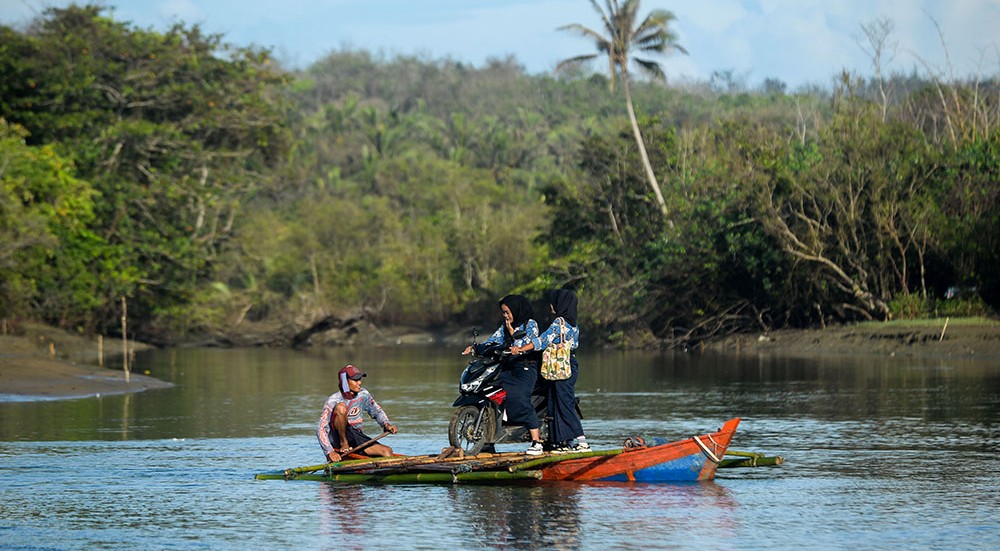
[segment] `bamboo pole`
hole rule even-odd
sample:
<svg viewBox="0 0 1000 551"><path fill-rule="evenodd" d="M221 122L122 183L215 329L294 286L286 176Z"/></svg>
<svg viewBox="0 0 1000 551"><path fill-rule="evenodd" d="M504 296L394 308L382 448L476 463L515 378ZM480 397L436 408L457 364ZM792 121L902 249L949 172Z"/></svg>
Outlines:
<svg viewBox="0 0 1000 551"><path fill-rule="evenodd" d="M473 456L440 458L434 455L410 457L393 464L388 462L377 465L378 468L386 468L395 467L399 468L430 464L478 463L489 462L497 462L506 460L511 461L519 461L524 458L524 454L519 452L507 452L503 453L484 453Z"/></svg>
<svg viewBox="0 0 1000 551"><path fill-rule="evenodd" d="M377 457L343 461L318 465L299 467L283 470L290 476L314 472L322 470L329 472L347 472L374 469L402 468L425 464L440 463L453 463L469 461L483 461L494 459L506 458L512 460L522 460L525 454L517 452L505 452L503 453L482 453L474 456L454 457L439 459L437 455L405 456Z"/></svg>
<svg viewBox="0 0 1000 551"><path fill-rule="evenodd" d="M376 457L350 460L288 469L278 473L266 473L257 475L257 479L279 479L326 480L342 482L450 482L454 476L459 480L506 480L507 478L495 476L496 473L517 474L527 472L535 472L535 468L568 460L591 457L614 456L623 453L624 449L598 450L569 454L552 454L530 459L520 452L484 453L473 456L441 458L435 455ZM759 452L748 452L732 450L725 453L733 458L721 460L719 468L730 468L768 466L777 466L784 463L784 458L780 456L769 457ZM472 474L482 474L485 478L465 477ZM443 479L437 479L428 475L437 475Z"/></svg>
<svg viewBox="0 0 1000 551"><path fill-rule="evenodd" d="M126 384L130 383L129 362L127 340L127 310L126 299L123 295L121 298L122 310L122 318L121 316L122 330L123 356L123 368L125 375Z"/></svg>
<svg viewBox="0 0 1000 551"><path fill-rule="evenodd" d="M765 457L765 454L758 452L747 452L731 450L726 450L725 455L739 456L744 457L753 457L757 458L761 457Z"/></svg>
<svg viewBox="0 0 1000 551"><path fill-rule="evenodd" d="M375 463L385 461L391 461L399 458L393 457L369 457L363 459L345 460L317 465L299 467L286 469L282 472L287 476L310 473L322 470L338 469L342 468L347 469L361 467Z"/></svg>
<svg viewBox="0 0 1000 551"><path fill-rule="evenodd" d="M943 340L948 324L950 317L946 317L941 333L939 337L939 342Z"/></svg>
<svg viewBox="0 0 1000 551"><path fill-rule="evenodd" d="M761 456L757 457L743 457L732 459L724 459L719 463L718 468L736 468L749 467L772 466L778 466L784 464L784 458L780 456L768 457Z"/></svg>
<svg viewBox="0 0 1000 551"><path fill-rule="evenodd" d="M98 363L99 367L104 368L104 358L103 339L103 335L98 335Z"/></svg>
<svg viewBox="0 0 1000 551"><path fill-rule="evenodd" d="M505 457L481 459L474 459L466 458L455 461L423 461L405 465L385 466L380 465L376 468L370 469L363 469L362 472L373 474L399 472L438 471L461 472L468 472L504 469L513 464L523 462L524 458L523 454L517 454L513 457Z"/></svg>
<svg viewBox="0 0 1000 551"><path fill-rule="evenodd" d="M625 450L623 449L615 449L611 450L594 450L594 451L548 456L526 461L509 467L509 472L515 472L540 466L572 459L592 457L621 455Z"/></svg>
<svg viewBox="0 0 1000 551"><path fill-rule="evenodd" d="M503 471L484 471L453 474L449 473L429 473L377 474L360 474L356 473L334 474L304 474L295 479L305 480L353 483L378 483L387 484L410 483L439 483L484 482L522 480L536 480L542 478L542 473L538 471L521 471L512 473ZM284 473L262 473L255 476L256 480L280 480L285 479Z"/></svg>

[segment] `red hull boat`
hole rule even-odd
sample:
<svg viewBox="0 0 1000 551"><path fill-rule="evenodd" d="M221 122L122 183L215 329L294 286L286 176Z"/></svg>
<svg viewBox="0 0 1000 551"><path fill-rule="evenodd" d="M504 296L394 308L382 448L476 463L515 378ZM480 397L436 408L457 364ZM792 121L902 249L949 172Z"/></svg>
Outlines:
<svg viewBox="0 0 1000 551"><path fill-rule="evenodd" d="M660 439L629 438L620 449L598 450L562 455L549 452L539 456L526 456L520 452L486 453L470 456L443 453L438 455L351 459L344 461L256 475L257 479L293 479L351 483L494 483L519 480L568 481L689 482L712 480L741 419L735 418L728 421L717 431L671 442Z"/></svg>

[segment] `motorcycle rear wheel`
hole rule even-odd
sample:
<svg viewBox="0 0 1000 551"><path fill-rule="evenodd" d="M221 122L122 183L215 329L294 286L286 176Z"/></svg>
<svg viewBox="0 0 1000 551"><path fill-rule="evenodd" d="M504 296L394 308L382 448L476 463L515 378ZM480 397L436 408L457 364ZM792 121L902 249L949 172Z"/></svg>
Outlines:
<svg viewBox="0 0 1000 551"><path fill-rule="evenodd" d="M483 418L477 430L476 423L480 409L472 405L466 405L456 410L449 424L449 442L451 446L461 448L466 455L475 455L481 452L486 445L491 443L495 432L496 421L492 411L483 411Z"/></svg>

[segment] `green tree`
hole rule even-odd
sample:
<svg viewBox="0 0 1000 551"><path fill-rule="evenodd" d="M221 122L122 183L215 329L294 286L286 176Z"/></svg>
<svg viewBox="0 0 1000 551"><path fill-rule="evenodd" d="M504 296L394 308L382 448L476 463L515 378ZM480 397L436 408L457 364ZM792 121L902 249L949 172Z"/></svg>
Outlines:
<svg viewBox="0 0 1000 551"><path fill-rule="evenodd" d="M208 278L220 247L230 237L245 202L257 192L286 145L279 99L272 92L284 79L265 51L227 46L218 35L204 35L198 27L175 26L164 33L137 29L102 15L104 7L76 6L48 10L9 47L0 48L0 66L14 69L17 81L0 88L0 115L29 129L28 145L50 144L74 162L78 176L90 182L101 194L90 230L106 242L104 254L114 274L98 274L99 287L94 290L104 307L95 309L90 315L111 324L116 316L114 298L124 295L136 298L135 318L154 319L160 310L187 302L196 288Z"/></svg>
<svg viewBox="0 0 1000 551"><path fill-rule="evenodd" d="M104 242L89 229L94 217L94 206L97 195L89 183L75 178L73 163L62 157L50 146L30 147L25 142L27 131L0 118L0 316L33 316L62 325L76 325L85 320L90 309L100 306L98 274L105 274Z"/></svg>
<svg viewBox="0 0 1000 551"><path fill-rule="evenodd" d="M608 56L610 84L612 91L619 80L625 95L627 109L633 132L648 182L655 196L658 205L666 218L669 214L661 189L650 161L634 110L629 82L630 78L629 65L633 62L645 73L657 79L664 79L664 73L659 63L650 59L631 56L634 50L643 53L667 54L673 52L688 53L685 49L677 43L677 37L668 27L675 17L671 12L664 10L653 10L637 25L640 0L606 0L606 12L596 0L591 0L591 4L600 15L604 27L603 34L580 24L572 24L560 27L560 30L574 31L594 41L598 53L577 56L563 61L557 66L557 70L592 60L600 56Z"/></svg>

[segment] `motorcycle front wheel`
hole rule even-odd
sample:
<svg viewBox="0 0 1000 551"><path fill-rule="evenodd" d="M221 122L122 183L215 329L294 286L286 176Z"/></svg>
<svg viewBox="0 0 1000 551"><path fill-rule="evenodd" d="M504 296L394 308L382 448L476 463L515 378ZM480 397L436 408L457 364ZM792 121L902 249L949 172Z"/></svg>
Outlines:
<svg viewBox="0 0 1000 551"><path fill-rule="evenodd" d="M495 431L495 419L492 411L484 411L482 421L477 429L476 423L480 410L477 406L467 405L456 410L449 424L449 442L451 446L462 449L466 455L475 455L481 452L485 445L490 444Z"/></svg>

